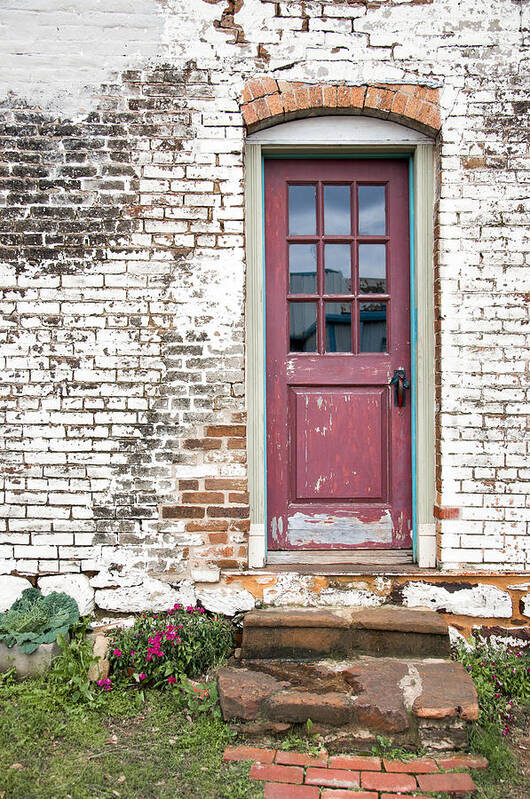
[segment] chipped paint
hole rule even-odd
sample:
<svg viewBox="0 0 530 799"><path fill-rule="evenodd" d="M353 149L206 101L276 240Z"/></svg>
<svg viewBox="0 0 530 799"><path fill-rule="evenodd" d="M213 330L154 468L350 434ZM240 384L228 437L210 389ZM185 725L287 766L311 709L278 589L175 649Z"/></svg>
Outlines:
<svg viewBox="0 0 530 799"><path fill-rule="evenodd" d="M442 610L447 613L465 613L477 617L508 618L512 617L512 601L509 593L494 586L478 585L467 587L461 587L454 591L450 591L446 587L422 582L410 582L403 588L403 604L409 607L416 607L423 606L435 610Z"/></svg>
<svg viewBox="0 0 530 799"><path fill-rule="evenodd" d="M363 519L352 515L314 514L306 514L298 512L288 518L288 525L287 538L290 546L346 546L363 545L368 543L383 544L391 544L393 527L391 514L389 510L385 510L376 518Z"/></svg>

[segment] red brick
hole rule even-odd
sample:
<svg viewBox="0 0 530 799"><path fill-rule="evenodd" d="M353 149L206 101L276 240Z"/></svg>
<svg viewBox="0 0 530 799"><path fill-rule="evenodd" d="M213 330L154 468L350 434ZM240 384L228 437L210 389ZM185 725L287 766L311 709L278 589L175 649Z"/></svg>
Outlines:
<svg viewBox="0 0 530 799"><path fill-rule="evenodd" d="M297 110L297 103L294 91L287 91L282 94L282 99L284 107L285 112L291 112Z"/></svg>
<svg viewBox="0 0 530 799"><path fill-rule="evenodd" d="M361 781L362 787L372 790L400 792L406 792L414 790L417 787L415 778L407 774L397 774L377 772L362 772L361 777Z"/></svg>
<svg viewBox="0 0 530 799"><path fill-rule="evenodd" d="M261 78L261 81L264 93L268 95L275 94L273 93L278 92L278 85L275 79L271 77L265 76Z"/></svg>
<svg viewBox="0 0 530 799"><path fill-rule="evenodd" d="M313 787L301 785L292 785L276 783L266 783L264 793L264 799L318 799L319 795L319 789Z"/></svg>
<svg viewBox="0 0 530 799"><path fill-rule="evenodd" d="M246 449L246 438L230 438L227 442L227 447L231 450L236 449L242 450Z"/></svg>
<svg viewBox="0 0 530 799"><path fill-rule="evenodd" d="M309 92L307 88L303 87L295 89L295 92L297 108L300 110L307 110L310 106Z"/></svg>
<svg viewBox="0 0 530 799"><path fill-rule="evenodd" d="M249 81L246 85L246 87L252 95L254 99L261 97L265 94L265 88L261 79L256 78Z"/></svg>
<svg viewBox="0 0 530 799"><path fill-rule="evenodd" d="M334 768L343 769L378 771L381 771L381 759L377 757L349 756L343 755L338 755L330 758L330 767Z"/></svg>
<svg viewBox="0 0 530 799"><path fill-rule="evenodd" d="M217 439L213 438L206 438L202 439L185 439L184 444L185 449L193 450L198 449L212 450L213 449L221 449L221 441Z"/></svg>
<svg viewBox="0 0 530 799"><path fill-rule="evenodd" d="M226 533L222 532L216 532L209 534L208 539L210 544L219 545L223 545L228 543L228 537Z"/></svg>
<svg viewBox="0 0 530 799"><path fill-rule="evenodd" d="M305 780L306 784L317 785L332 788L355 788L359 787L359 772L338 769L308 768L306 774Z"/></svg>
<svg viewBox="0 0 530 799"><path fill-rule="evenodd" d="M275 116L283 114L284 110L283 102L281 97L278 93L269 95L266 99L269 111L269 116Z"/></svg>
<svg viewBox="0 0 530 799"><path fill-rule="evenodd" d="M430 758L423 758L425 759L412 760L407 762L395 760L390 760L384 759L383 761L386 772L417 774L438 772L438 768L435 761Z"/></svg>
<svg viewBox="0 0 530 799"><path fill-rule="evenodd" d="M249 515L249 510L248 506L244 507L226 507L212 506L207 508L207 514L209 517L244 518Z"/></svg>
<svg viewBox="0 0 530 799"><path fill-rule="evenodd" d="M249 500L249 496L248 492L242 492L240 493L229 493L228 499L230 503L239 504L248 504Z"/></svg>
<svg viewBox="0 0 530 799"><path fill-rule="evenodd" d="M324 753L319 756L312 756L298 752L284 752L279 750L277 753L275 763L285 765L310 766L316 766L327 767L328 757L327 753Z"/></svg>
<svg viewBox="0 0 530 799"><path fill-rule="evenodd" d="M258 117L256 112L251 103L250 103L242 107L242 112L244 121L247 126L253 125L258 121Z"/></svg>
<svg viewBox="0 0 530 799"><path fill-rule="evenodd" d="M198 490L199 486L198 480L184 479L179 480L179 490L188 490L193 491Z"/></svg>
<svg viewBox="0 0 530 799"><path fill-rule="evenodd" d="M325 789L321 795L321 799L378 799L378 795L377 793L361 791L337 790L329 790Z"/></svg>
<svg viewBox="0 0 530 799"><path fill-rule="evenodd" d="M206 427L206 435L212 437L235 436L245 436L246 432L246 425L230 425L217 425Z"/></svg>
<svg viewBox="0 0 530 799"><path fill-rule="evenodd" d="M418 780L421 790L431 792L443 792L461 794L470 793L476 790L474 783L470 775L466 773L461 772L459 773L433 774L418 775Z"/></svg>
<svg viewBox="0 0 530 799"><path fill-rule="evenodd" d="M323 92L324 90L324 103L325 107L330 108L335 108L337 105L337 86L325 86Z"/></svg>
<svg viewBox="0 0 530 799"><path fill-rule="evenodd" d="M366 88L362 86L351 87L350 98L350 104L352 108L358 108L362 109L364 105L365 99Z"/></svg>
<svg viewBox="0 0 530 799"><path fill-rule="evenodd" d="M205 482L205 488L208 490L212 489L215 490L247 490L247 481L243 479L232 478L207 478Z"/></svg>
<svg viewBox="0 0 530 799"><path fill-rule="evenodd" d="M269 115L269 111L268 106L266 101L264 97L253 101L252 106L254 107L259 120L266 119Z"/></svg>
<svg viewBox="0 0 530 799"><path fill-rule="evenodd" d="M437 758L436 761L441 769L451 770L463 768L476 769L486 769L488 765L488 761L485 757L478 755L460 755L455 757Z"/></svg>
<svg viewBox="0 0 530 799"><path fill-rule="evenodd" d="M224 494L219 492L202 492L196 491L194 492L183 492L182 499L183 503L188 504L224 503Z"/></svg>
<svg viewBox="0 0 530 799"><path fill-rule="evenodd" d="M433 514L435 518L442 519L458 519L459 515L459 508L453 507L434 505L433 510Z"/></svg>
<svg viewBox="0 0 530 799"><path fill-rule="evenodd" d="M200 518L204 517L205 512L204 508L198 507L176 506L166 506L162 508L162 518L166 519L171 518Z"/></svg>
<svg viewBox="0 0 530 799"><path fill-rule="evenodd" d="M202 521L191 521L186 523L185 527L186 531L195 532L220 532L228 530L228 521L223 521L206 520Z"/></svg>
<svg viewBox="0 0 530 799"><path fill-rule="evenodd" d="M404 799L404 794L391 794L385 793L380 795L381 799ZM423 795L412 794L407 796L406 799L432 799L432 797L428 797Z"/></svg>
<svg viewBox="0 0 530 799"><path fill-rule="evenodd" d="M349 87L343 86L339 86L337 89L337 103L339 107L351 107L351 91Z"/></svg>
<svg viewBox="0 0 530 799"><path fill-rule="evenodd" d="M303 781L303 768L291 766L274 765L272 764L268 765L256 763L251 767L250 774L251 779L286 783L301 784Z"/></svg>
<svg viewBox="0 0 530 799"><path fill-rule="evenodd" d="M227 747L224 752L223 757L223 761L253 761L267 764L273 762L275 753L275 750L256 747L240 746L235 747Z"/></svg>
<svg viewBox="0 0 530 799"><path fill-rule="evenodd" d="M315 86L310 86L309 92L310 104L312 108L317 107L321 107L323 104L323 95L322 86L319 85Z"/></svg>

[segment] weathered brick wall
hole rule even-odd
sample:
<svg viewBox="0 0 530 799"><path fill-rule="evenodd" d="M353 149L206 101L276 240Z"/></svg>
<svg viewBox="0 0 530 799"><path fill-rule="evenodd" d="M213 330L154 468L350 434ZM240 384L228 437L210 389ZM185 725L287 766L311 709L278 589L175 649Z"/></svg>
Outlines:
<svg viewBox="0 0 530 799"><path fill-rule="evenodd" d="M3 11L6 26L0 48L3 154L0 162L2 311L3 496L0 565L4 573L30 574L71 571L98 573L96 587L138 585L130 574L165 574L167 580L190 580L200 567L203 580L215 579L217 567L244 568L249 521L246 488L244 370L243 120L239 102L245 83L257 75L316 85L417 84L439 90L441 120L439 210L437 222L437 491L440 563L519 570L529 563L528 376L528 168L526 142L529 6L517 0L491 0L478 4L446 0L358 2L278 2L271 0L142 0L133 6L122 1L9 0Z"/></svg>

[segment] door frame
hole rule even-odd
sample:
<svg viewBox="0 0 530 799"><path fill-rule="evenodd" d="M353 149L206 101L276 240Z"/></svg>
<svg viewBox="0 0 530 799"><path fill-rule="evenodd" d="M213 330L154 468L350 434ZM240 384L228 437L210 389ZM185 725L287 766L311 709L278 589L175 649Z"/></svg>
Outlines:
<svg viewBox="0 0 530 799"><path fill-rule="evenodd" d="M413 554L420 567L434 568L436 560L436 540L433 508L435 496L434 407L434 266L433 262L435 143L423 134L390 122L385 123L389 132L384 141L370 139L370 121L381 127L381 120L355 117L355 127L365 128L361 143L333 143L317 142L292 144L284 132L289 123L284 123L249 136L245 145L246 316L246 380L248 476L251 525L249 539L249 568L260 568L266 564L266 420L265 377L266 359L265 344L264 237L264 189L263 170L265 157L314 158L379 158L400 157L408 159L410 199L411 361L412 485Z"/></svg>

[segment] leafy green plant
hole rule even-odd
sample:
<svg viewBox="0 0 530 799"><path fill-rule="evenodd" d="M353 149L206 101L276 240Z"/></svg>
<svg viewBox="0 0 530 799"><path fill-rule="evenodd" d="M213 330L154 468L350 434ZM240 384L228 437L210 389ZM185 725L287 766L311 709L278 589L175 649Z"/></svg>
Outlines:
<svg viewBox="0 0 530 799"><path fill-rule="evenodd" d="M102 700L101 692L97 690L96 686L88 680L88 672L91 666L98 662L98 658L94 656L92 642L86 639L86 633L89 627L90 621L87 617L83 617L73 626L69 641L60 633L58 637L58 644L61 652L55 659L47 676L47 683L57 698L65 699L74 704L100 704Z"/></svg>
<svg viewBox="0 0 530 799"><path fill-rule="evenodd" d="M11 608L0 615L0 638L9 648L16 646L22 653L31 654L42 644L57 642L59 635L66 636L72 626L79 618L79 612L76 600L64 593L53 592L44 597L38 589L32 588L25 589L20 598L14 602Z"/></svg>
<svg viewBox="0 0 530 799"><path fill-rule="evenodd" d="M214 680L201 683L190 680L185 677L181 677L179 685L181 692L183 702L185 706L194 717L197 714L208 712L221 719L221 712L218 703L218 694L216 681Z"/></svg>
<svg viewBox="0 0 530 799"><path fill-rule="evenodd" d="M234 635L231 623L219 616L210 616L200 608L190 607L184 608L177 604L172 610L160 613L143 613L130 629L117 631L110 644L111 677L100 687L111 691L113 679L139 685L142 689L146 686L157 687L174 684L182 675L192 678L202 675L226 659L234 648Z"/></svg>
<svg viewBox="0 0 530 799"><path fill-rule="evenodd" d="M390 739L379 734L376 738L376 743L371 748L372 755L384 757L390 760L408 760L418 755L424 754L422 749L415 749L414 753L413 753L401 747L396 747Z"/></svg>

